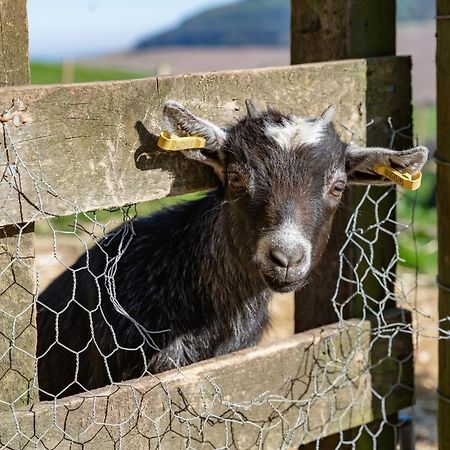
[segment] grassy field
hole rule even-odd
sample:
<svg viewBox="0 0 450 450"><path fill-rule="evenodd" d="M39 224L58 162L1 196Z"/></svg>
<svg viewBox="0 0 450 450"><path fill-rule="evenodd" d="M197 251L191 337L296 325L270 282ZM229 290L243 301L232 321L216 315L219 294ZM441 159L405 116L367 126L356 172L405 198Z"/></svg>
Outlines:
<svg viewBox="0 0 450 450"><path fill-rule="evenodd" d="M399 235L399 239L400 256L405 260L401 264L408 267L418 267L419 271L430 275L435 275L437 270L437 234L436 230L437 222L437 216L436 209L434 205L435 184L435 171L430 168L424 171L422 186L417 192L401 191L398 196L397 215L399 223L408 224L413 220L411 228L406 232Z"/></svg>
<svg viewBox="0 0 450 450"><path fill-rule="evenodd" d="M414 134L417 138L419 143L424 144L435 142L436 139L437 125L436 109L435 105L415 105L413 114L414 130Z"/></svg>
<svg viewBox="0 0 450 450"><path fill-rule="evenodd" d="M405 224L410 223L413 214L415 220L413 228L409 231L399 235L400 256L404 259L403 265L410 267L418 266L420 272L435 274L437 265L436 210L433 204L433 200L435 185L435 172L430 168L424 174L423 187L415 193L405 192L400 192L397 213L399 222ZM98 211L79 215L78 217L70 216L50 220L54 230L66 231L74 230L74 223L79 224L76 228L77 233L85 233L84 229L95 232L95 222L103 223L111 221L118 225L124 216L147 215L163 207L185 200L196 198L202 194L195 194L187 196L167 198L130 207L109 211ZM103 68L74 67L74 82L102 81L139 78L150 74L107 69ZM434 106L420 106L414 108L415 135L420 143L425 143L434 141L436 133L436 112ZM49 84L60 83L62 78L62 66L54 64L32 63L31 68L32 84ZM44 234L51 230L43 223L37 227L37 231Z"/></svg>
<svg viewBox="0 0 450 450"><path fill-rule="evenodd" d="M75 65L73 69L69 66L68 71L69 78L71 78L70 82L79 82L100 81L119 80L132 79L145 77L153 75L151 73L139 72L132 72L113 69L99 68L93 68ZM32 62L30 66L32 84L57 84L62 82L63 78L63 68L61 64L51 64L36 62Z"/></svg>
<svg viewBox="0 0 450 450"><path fill-rule="evenodd" d="M420 272L435 276L437 269L437 213L435 205L436 174L433 162L428 164L424 171L422 186L416 193L405 193L399 197L400 201L397 209L400 222L407 223L412 211L414 215L414 224L411 232L400 236L399 240L401 257L405 259L404 265L412 267L418 266ZM432 149L436 142L437 122L435 105L414 105L414 129L415 143L427 145Z"/></svg>

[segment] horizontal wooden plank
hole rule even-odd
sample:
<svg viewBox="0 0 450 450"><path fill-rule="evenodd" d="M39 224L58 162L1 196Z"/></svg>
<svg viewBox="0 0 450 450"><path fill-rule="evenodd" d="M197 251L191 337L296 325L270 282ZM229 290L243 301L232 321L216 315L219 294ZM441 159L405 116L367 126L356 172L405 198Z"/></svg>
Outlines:
<svg viewBox="0 0 450 450"><path fill-rule="evenodd" d="M395 311L381 323L353 320L309 331L270 345L245 350L160 375L97 390L93 395L79 395L54 402L45 402L23 409L0 413L0 443L12 449L33 447L53 448L58 444L63 447L94 449L112 448L114 443L122 448L188 448L240 448L284 448L297 446L372 421L412 404L412 341L410 333L402 332L403 312ZM376 396L385 396L383 404Z"/></svg>
<svg viewBox="0 0 450 450"><path fill-rule="evenodd" d="M250 97L262 104L266 103L285 111L308 115L319 114L332 102L338 106L337 121L344 124L357 135L364 136L365 114L362 107L365 103L367 63L364 59L277 68L179 76L116 82L55 86L37 86L0 89L0 110L8 109L13 99L19 96L34 121L16 127L10 123L6 124L7 152L0 152L0 225L33 220L50 215L66 215L81 211L118 206L214 187L216 182L210 170L179 155L162 152L156 148L156 137L160 132L163 103L169 99L178 100L197 113L220 124L230 123L243 114L244 99ZM380 67L404 64L403 58L383 58L372 61L369 76ZM400 80L386 79L386 85L394 88ZM385 87L385 95L389 96L391 91ZM395 71L384 71L388 76Z"/></svg>

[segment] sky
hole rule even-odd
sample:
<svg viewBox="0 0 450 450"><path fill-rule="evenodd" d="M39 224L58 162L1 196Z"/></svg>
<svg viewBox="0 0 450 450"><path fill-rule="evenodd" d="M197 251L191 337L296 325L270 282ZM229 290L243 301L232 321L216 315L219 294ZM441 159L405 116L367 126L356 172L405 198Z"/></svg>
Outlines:
<svg viewBox="0 0 450 450"><path fill-rule="evenodd" d="M115 52L129 49L142 37L171 27L177 24L185 18L203 10L233 2L237 0L47 0L28 0L28 8L30 43L30 56L32 60L58 61Z"/></svg>

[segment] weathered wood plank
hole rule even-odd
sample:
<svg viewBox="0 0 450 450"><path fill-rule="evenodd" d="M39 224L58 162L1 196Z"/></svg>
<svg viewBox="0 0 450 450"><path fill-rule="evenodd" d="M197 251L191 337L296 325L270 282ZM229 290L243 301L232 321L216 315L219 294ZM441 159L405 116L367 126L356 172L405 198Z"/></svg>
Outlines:
<svg viewBox="0 0 450 450"><path fill-rule="evenodd" d="M19 224L0 227L0 409L9 408L12 404L16 407L31 403L35 393L33 386L35 371L35 362L36 334L34 310L35 274L33 270L34 258L34 224ZM0 0L0 86L24 85L29 83L28 48L28 36L26 6L26 0ZM0 184L3 184L3 179L9 155L2 132L0 143ZM12 193L10 201L17 204L19 199L17 193ZM3 205L0 201L0 211Z"/></svg>
<svg viewBox="0 0 450 450"><path fill-rule="evenodd" d="M293 64L347 59L348 58L363 58L395 55L396 33L396 0L291 0L292 21L291 32L291 60Z"/></svg>
<svg viewBox="0 0 450 450"><path fill-rule="evenodd" d="M450 168L445 162L450 163L450 57L450 0L437 0L437 115L438 119L437 148L437 158L445 164L438 164L437 176L438 236L439 249L438 254L438 261L439 279L443 286L450 286ZM449 337L450 329L450 291L442 287L439 290L439 326L440 330L439 351L439 390L440 394L438 420L438 437L440 450L450 450L450 429L449 425L450 409L450 341Z"/></svg>
<svg viewBox="0 0 450 450"><path fill-rule="evenodd" d="M154 199L168 195L184 193L214 186L215 180L208 169L185 159L180 155L168 154L157 150L155 142L160 129L163 102L171 98L181 101L197 113L221 124L231 122L242 113L244 99L249 96L262 103L268 103L283 110L310 115L320 113L330 102L338 106L337 121L352 129L359 136L365 136L365 115L361 105L365 104L367 74L370 78L378 68L405 64L403 59L390 58L373 61L371 73L367 73L367 62L363 60L316 64L292 67L207 74L81 85L33 87L0 89L0 108L5 109L12 99L19 96L26 105L34 121L19 127L7 126L14 145L10 145L10 167L0 185L0 224L38 219L48 215L68 215L77 210L89 210ZM17 189L23 192L20 202L13 196ZM396 85L400 81L388 79L386 83ZM387 92L388 100L394 94Z"/></svg>
<svg viewBox="0 0 450 450"><path fill-rule="evenodd" d="M370 421L409 405L412 401L412 351L410 334L385 330L382 338L376 329L372 332L370 321L354 320L309 331L264 347L249 349L193 365L189 367L117 386L96 390L94 396L83 395L66 398L55 403L45 402L15 412L15 424L10 414L0 413L0 443L12 449L33 447L39 438L41 447L52 448L59 443L63 448L71 443L76 448L81 444L90 449L111 448L120 441L122 448L186 448L191 442L193 448L257 448L260 443L263 448L284 448L297 446ZM402 312L396 312L388 317L386 324L400 323ZM383 407L372 392L386 395L387 401Z"/></svg>
<svg viewBox="0 0 450 450"><path fill-rule="evenodd" d="M28 57L28 38L27 5L26 0L0 0L0 33L1 37L0 42L0 86L25 85L30 83L30 75Z"/></svg>

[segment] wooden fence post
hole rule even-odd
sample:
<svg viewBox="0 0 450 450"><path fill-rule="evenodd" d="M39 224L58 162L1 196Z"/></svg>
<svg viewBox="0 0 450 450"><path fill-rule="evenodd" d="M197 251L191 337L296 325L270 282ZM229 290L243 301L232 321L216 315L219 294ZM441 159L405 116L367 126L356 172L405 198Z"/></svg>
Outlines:
<svg viewBox="0 0 450 450"><path fill-rule="evenodd" d="M291 24L291 63L296 64L341 59L396 55L396 0L291 0L292 9ZM356 189L344 197L344 204L334 222L332 238L315 276L309 286L296 294L295 309L295 327L297 332L337 321L337 316L331 301L335 292L339 275L339 252L344 241L344 232L350 218L352 207L362 194L362 189ZM375 249L374 264L379 268L386 268L395 253L395 242L390 238L380 238ZM386 426L375 442L378 449L388 450L396 447L394 428ZM383 117L382 105L377 102L371 103L376 86L368 86L368 101L365 106L368 120L374 117ZM367 132L366 139L368 145L388 145L387 136L382 134L383 125L379 124ZM404 96L406 101L396 112L403 123L411 123L410 90L408 85ZM376 279L365 281L365 291L373 298L381 300L386 295ZM336 299L337 304L350 297L353 288L349 283L339 289ZM363 433L357 444L358 449L372 449L374 444L370 435ZM348 316L362 316L362 302L355 301L344 313ZM321 449L335 448L341 437L331 436L319 444ZM392 191L384 201L384 206L379 212L387 215L388 208L395 202L396 193ZM373 212L367 208L363 213L369 222L373 219ZM371 195L376 197L386 192L378 188L371 191ZM348 442L354 439L356 435L346 432L345 437ZM368 427L377 429L381 422L376 422ZM390 422L395 423L397 418L396 415L389 417ZM351 278L350 267L343 274ZM390 306L395 308L395 302L390 300ZM303 449L316 448L311 444ZM395 142L397 146L408 143Z"/></svg>
<svg viewBox="0 0 450 450"><path fill-rule="evenodd" d="M36 334L34 309L35 277L33 270L34 256L34 223L11 225L0 227L0 408L16 407L33 402L34 388ZM0 86L25 85L30 83L28 55L28 33L26 0L0 0ZM0 144L1 183L7 183L5 175L11 166L6 139L3 132ZM14 196L20 201L19 192L14 192Z"/></svg>
<svg viewBox="0 0 450 450"><path fill-rule="evenodd" d="M292 0L291 43L291 64L298 64L340 59L394 55L396 51L395 40L396 29L395 16L395 0ZM341 208L335 220L333 234L335 238L331 240L315 280L296 296L296 332L336 321L337 317L331 302L324 303L322 299L330 299L334 294L338 277L339 258L338 253L342 247L344 231L350 217L353 201L349 194L343 201L351 208ZM345 300L351 293L349 288L340 290L340 297Z"/></svg>
<svg viewBox="0 0 450 450"><path fill-rule="evenodd" d="M450 198L450 111L449 107L450 99L450 0L437 0L437 116L438 120L437 147L437 159L438 163L437 176L438 238L439 248L438 252L439 290L439 325L440 329L439 352L439 392L438 437L440 450L450 450L450 429L449 425L450 409L450 341L449 337L450 327Z"/></svg>
<svg viewBox="0 0 450 450"><path fill-rule="evenodd" d="M291 0L292 9L291 18L291 63L296 64L353 58L360 58L395 55L396 49L396 0Z"/></svg>

